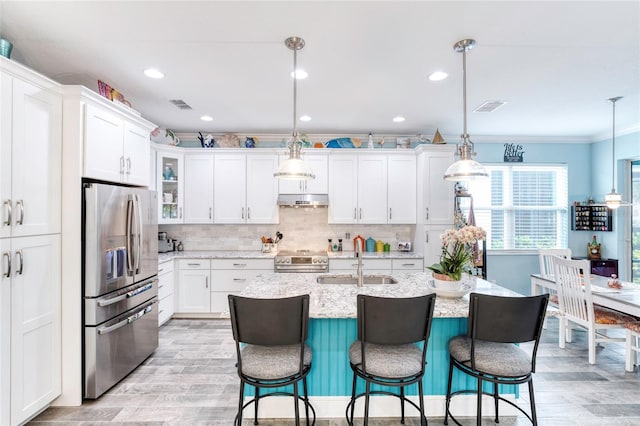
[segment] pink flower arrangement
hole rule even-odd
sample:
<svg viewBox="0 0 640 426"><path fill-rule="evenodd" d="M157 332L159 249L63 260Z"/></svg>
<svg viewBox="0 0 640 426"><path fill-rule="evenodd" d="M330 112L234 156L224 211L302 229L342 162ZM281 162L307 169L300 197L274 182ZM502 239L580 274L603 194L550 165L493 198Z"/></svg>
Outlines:
<svg viewBox="0 0 640 426"><path fill-rule="evenodd" d="M486 237L486 233L482 228L470 225L457 229L448 229L441 235L442 251L440 262L430 266L428 268L436 273L447 276L452 280L456 281L461 279L462 273L468 271L472 265L473 245L479 240L484 240Z"/></svg>

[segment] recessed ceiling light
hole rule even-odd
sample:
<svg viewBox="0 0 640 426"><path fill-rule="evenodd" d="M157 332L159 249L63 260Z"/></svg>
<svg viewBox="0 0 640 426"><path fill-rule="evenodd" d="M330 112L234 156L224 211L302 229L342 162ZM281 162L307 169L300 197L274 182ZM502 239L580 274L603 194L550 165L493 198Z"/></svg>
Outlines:
<svg viewBox="0 0 640 426"><path fill-rule="evenodd" d="M393 122L400 123L400 122L404 122L405 120L405 118L400 116L397 116L393 118Z"/></svg>
<svg viewBox="0 0 640 426"><path fill-rule="evenodd" d="M207 115L204 115L199 118L203 121L212 121L213 119L212 117Z"/></svg>
<svg viewBox="0 0 640 426"><path fill-rule="evenodd" d="M305 79L308 77L308 73L305 71L301 69L297 69L295 72L295 78L298 79ZM294 77L294 72L292 72L290 73L291 77Z"/></svg>
<svg viewBox="0 0 640 426"><path fill-rule="evenodd" d="M440 81L448 77L448 75L446 72L440 71L436 71L432 73L428 76L428 77L430 81Z"/></svg>
<svg viewBox="0 0 640 426"><path fill-rule="evenodd" d="M155 79L162 79L164 76L164 74L158 70L154 68L151 68L144 70L144 73L147 77Z"/></svg>
<svg viewBox="0 0 640 426"><path fill-rule="evenodd" d="M299 118L300 120L301 121L306 122L311 121L311 117L307 115L304 115Z"/></svg>

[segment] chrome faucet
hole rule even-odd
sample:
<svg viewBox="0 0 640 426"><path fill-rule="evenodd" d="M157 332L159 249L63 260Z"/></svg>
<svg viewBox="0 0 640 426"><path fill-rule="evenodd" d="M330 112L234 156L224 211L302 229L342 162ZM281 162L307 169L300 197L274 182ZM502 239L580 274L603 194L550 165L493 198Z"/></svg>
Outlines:
<svg viewBox="0 0 640 426"><path fill-rule="evenodd" d="M362 259L362 249L361 245L356 242L355 247L355 254L358 260L357 267L357 286L359 287L363 287L363 280Z"/></svg>

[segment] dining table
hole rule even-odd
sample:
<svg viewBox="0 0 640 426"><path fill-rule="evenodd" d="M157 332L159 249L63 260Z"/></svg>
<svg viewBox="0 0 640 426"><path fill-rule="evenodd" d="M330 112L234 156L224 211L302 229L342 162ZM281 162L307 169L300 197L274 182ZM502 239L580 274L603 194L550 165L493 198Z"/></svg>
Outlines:
<svg viewBox="0 0 640 426"><path fill-rule="evenodd" d="M618 289L607 286L610 278L594 275L590 275L590 279L593 301L596 304L640 318L640 284L618 280L622 287ZM554 275L531 274L531 295L543 294L546 288L557 292L557 286Z"/></svg>

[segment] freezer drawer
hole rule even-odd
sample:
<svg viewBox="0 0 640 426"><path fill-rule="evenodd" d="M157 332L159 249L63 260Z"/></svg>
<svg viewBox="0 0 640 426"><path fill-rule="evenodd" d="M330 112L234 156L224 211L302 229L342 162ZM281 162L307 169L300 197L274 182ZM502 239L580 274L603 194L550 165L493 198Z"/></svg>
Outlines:
<svg viewBox="0 0 640 426"><path fill-rule="evenodd" d="M124 312L128 311L158 295L158 278L153 278L97 298L86 298L84 302L85 304L85 326L95 326Z"/></svg>
<svg viewBox="0 0 640 426"><path fill-rule="evenodd" d="M98 326L85 326L85 351L84 355L85 383L84 397L91 399L97 398L125 377L158 348L158 297L153 297L150 301Z"/></svg>

